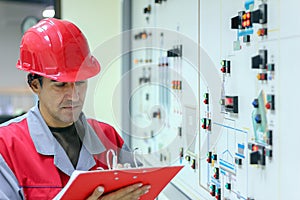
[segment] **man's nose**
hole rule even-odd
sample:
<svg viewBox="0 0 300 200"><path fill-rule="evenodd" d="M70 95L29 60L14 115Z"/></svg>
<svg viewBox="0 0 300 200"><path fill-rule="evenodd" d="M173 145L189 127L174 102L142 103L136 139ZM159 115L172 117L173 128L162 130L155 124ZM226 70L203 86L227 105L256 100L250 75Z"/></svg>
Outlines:
<svg viewBox="0 0 300 200"><path fill-rule="evenodd" d="M68 83L69 85L68 90L68 94L72 101L78 101L79 99L79 91L78 87L75 83L71 82L73 83Z"/></svg>

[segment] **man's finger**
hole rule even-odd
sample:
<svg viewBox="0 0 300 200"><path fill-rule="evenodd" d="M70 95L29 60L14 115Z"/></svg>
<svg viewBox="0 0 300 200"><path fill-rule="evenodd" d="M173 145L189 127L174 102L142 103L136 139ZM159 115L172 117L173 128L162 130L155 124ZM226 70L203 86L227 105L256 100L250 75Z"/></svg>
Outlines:
<svg viewBox="0 0 300 200"><path fill-rule="evenodd" d="M91 196L90 196L85 200L97 200L104 192L104 188L100 186L98 187L94 190L94 191Z"/></svg>
<svg viewBox="0 0 300 200"><path fill-rule="evenodd" d="M144 185L141 183L136 183L138 184L134 184L120 189L114 192L109 194L106 196L104 196L110 198L113 197L116 199L120 199L132 192L142 187Z"/></svg>

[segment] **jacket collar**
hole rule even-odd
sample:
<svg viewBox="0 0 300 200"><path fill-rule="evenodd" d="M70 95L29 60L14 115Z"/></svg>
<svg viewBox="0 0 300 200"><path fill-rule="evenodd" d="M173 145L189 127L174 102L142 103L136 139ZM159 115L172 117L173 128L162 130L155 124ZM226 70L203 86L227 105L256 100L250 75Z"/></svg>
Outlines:
<svg viewBox="0 0 300 200"><path fill-rule="evenodd" d="M42 116L39 110L38 105L37 105L28 112L27 119L29 131L30 134L37 152L43 155L53 155L55 165L65 173L69 175L74 171L74 169L69 159L63 149L60 145L56 140L49 129ZM98 154L104 152L106 149L101 141L87 121L85 116L82 112L79 119L76 123L77 130L79 134L82 138L82 146L77 166L79 168L82 170L88 170L96 164L92 154Z"/></svg>

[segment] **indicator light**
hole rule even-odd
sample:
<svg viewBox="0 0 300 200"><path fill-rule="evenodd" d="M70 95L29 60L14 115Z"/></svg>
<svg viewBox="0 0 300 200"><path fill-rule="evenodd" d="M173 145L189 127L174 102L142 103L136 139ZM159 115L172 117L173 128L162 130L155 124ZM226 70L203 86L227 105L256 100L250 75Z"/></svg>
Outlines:
<svg viewBox="0 0 300 200"><path fill-rule="evenodd" d="M267 102L265 106L267 109L275 110L275 95L267 95Z"/></svg>
<svg viewBox="0 0 300 200"><path fill-rule="evenodd" d="M206 118L204 118L200 121L202 121L202 128L210 131L211 129L211 120Z"/></svg>
<svg viewBox="0 0 300 200"><path fill-rule="evenodd" d="M191 159L192 158L188 155L186 155L185 158L189 163Z"/></svg>
<svg viewBox="0 0 300 200"><path fill-rule="evenodd" d="M208 119L204 118L200 121L202 121L202 128L205 129L206 129L207 120Z"/></svg>
<svg viewBox="0 0 300 200"><path fill-rule="evenodd" d="M218 188L217 191L217 193L215 197L217 200L221 200L221 188Z"/></svg>
<svg viewBox="0 0 300 200"><path fill-rule="evenodd" d="M133 63L134 61L134 64L138 64L139 60L138 59L134 59Z"/></svg>
<svg viewBox="0 0 300 200"><path fill-rule="evenodd" d="M248 13L243 14L242 19L242 26L243 28L247 28L252 27L251 15L249 11Z"/></svg>
<svg viewBox="0 0 300 200"><path fill-rule="evenodd" d="M257 79L260 80L267 80L267 73L261 73L257 74Z"/></svg>
<svg viewBox="0 0 300 200"><path fill-rule="evenodd" d="M242 26L245 27L246 27L246 22L244 22L246 21L242 22Z"/></svg>
<svg viewBox="0 0 300 200"><path fill-rule="evenodd" d="M182 146L180 149L180 153L179 154L180 158L183 158L184 151Z"/></svg>
<svg viewBox="0 0 300 200"><path fill-rule="evenodd" d="M215 185L211 185L210 188L210 192L211 196L215 196L216 190L216 186Z"/></svg>
<svg viewBox="0 0 300 200"><path fill-rule="evenodd" d="M214 169L214 173L213 177L216 179L219 179L219 168L215 167Z"/></svg>
<svg viewBox="0 0 300 200"><path fill-rule="evenodd" d="M222 60L221 63L221 69L220 69L222 73L225 73L230 74L230 70L231 62L228 60Z"/></svg>
<svg viewBox="0 0 300 200"><path fill-rule="evenodd" d="M142 39L146 39L147 37L147 33L143 33L141 37Z"/></svg>
<svg viewBox="0 0 300 200"><path fill-rule="evenodd" d="M233 98L226 97L225 100L225 105L233 105Z"/></svg>
<svg viewBox="0 0 300 200"><path fill-rule="evenodd" d="M243 21L244 20L247 18L245 13L242 17Z"/></svg>
<svg viewBox="0 0 300 200"><path fill-rule="evenodd" d="M266 156L266 152L264 151L266 151L264 146L256 145L252 144L252 152L250 154L250 164L256 164L265 165Z"/></svg>
<svg viewBox="0 0 300 200"><path fill-rule="evenodd" d="M206 159L208 163L211 163L212 161L212 152L208 152L207 155L207 159Z"/></svg>
<svg viewBox="0 0 300 200"><path fill-rule="evenodd" d="M228 112L234 113L238 113L238 97L236 96L226 96L225 99L224 104L225 102L225 110Z"/></svg>
<svg viewBox="0 0 300 200"><path fill-rule="evenodd" d="M249 19L250 19L251 16L249 11L246 15L246 18Z"/></svg>
<svg viewBox="0 0 300 200"><path fill-rule="evenodd" d="M227 190L231 190L231 184L230 183L226 183L225 186L225 187Z"/></svg>
<svg viewBox="0 0 300 200"><path fill-rule="evenodd" d="M204 99L203 103L205 104L209 104L209 94L207 93L204 94Z"/></svg>
<svg viewBox="0 0 300 200"><path fill-rule="evenodd" d="M250 20L247 20L246 23L247 27L250 26Z"/></svg>
<svg viewBox="0 0 300 200"><path fill-rule="evenodd" d="M191 167L192 169L196 169L196 160L194 158L192 161Z"/></svg>
<svg viewBox="0 0 300 200"><path fill-rule="evenodd" d="M225 99L222 99L219 101L220 105L225 105Z"/></svg>
<svg viewBox="0 0 300 200"><path fill-rule="evenodd" d="M268 30L267 28L260 28L259 30L258 28L257 35L260 36L266 36L268 33L267 29Z"/></svg>
<svg viewBox="0 0 300 200"><path fill-rule="evenodd" d="M259 147L255 145L252 146L252 151L258 151L259 149Z"/></svg>

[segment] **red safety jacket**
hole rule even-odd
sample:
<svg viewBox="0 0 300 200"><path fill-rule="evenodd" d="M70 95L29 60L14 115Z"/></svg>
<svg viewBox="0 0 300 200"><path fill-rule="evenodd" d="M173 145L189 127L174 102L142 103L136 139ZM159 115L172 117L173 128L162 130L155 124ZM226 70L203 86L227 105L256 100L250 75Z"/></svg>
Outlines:
<svg viewBox="0 0 300 200"><path fill-rule="evenodd" d="M47 199L52 199L67 183L70 177L59 169L54 164L54 155L43 155L38 153L35 147L29 132L27 118L24 118L23 120L9 124L8 126L1 127L0 132L1 135L0 140L0 152L7 164L13 172L17 179L21 188L23 188L25 198L31 200L40 199L38 200ZM89 123L93 128L107 150L97 155L93 155L96 163L90 170L96 169L97 167L101 167L107 170L106 155L106 151L112 149L118 152L122 147L124 142L115 130L110 125L93 120L88 120Z"/></svg>

